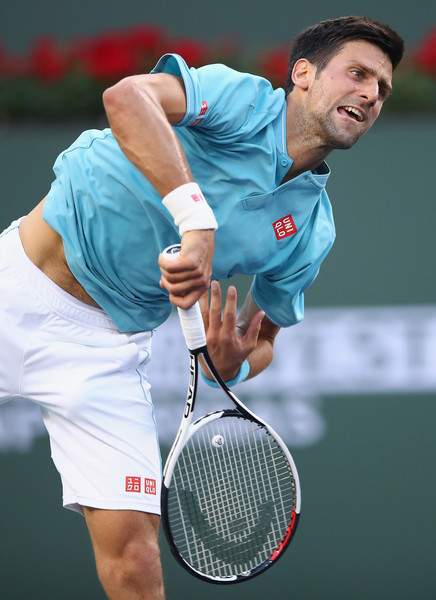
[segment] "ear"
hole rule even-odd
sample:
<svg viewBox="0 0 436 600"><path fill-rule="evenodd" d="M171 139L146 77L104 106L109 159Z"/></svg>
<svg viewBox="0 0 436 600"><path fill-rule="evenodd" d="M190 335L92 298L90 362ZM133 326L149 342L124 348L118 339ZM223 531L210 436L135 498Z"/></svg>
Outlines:
<svg viewBox="0 0 436 600"><path fill-rule="evenodd" d="M293 68L292 75L292 80L295 86L303 90L307 90L313 77L316 70L313 64L305 58L297 60Z"/></svg>

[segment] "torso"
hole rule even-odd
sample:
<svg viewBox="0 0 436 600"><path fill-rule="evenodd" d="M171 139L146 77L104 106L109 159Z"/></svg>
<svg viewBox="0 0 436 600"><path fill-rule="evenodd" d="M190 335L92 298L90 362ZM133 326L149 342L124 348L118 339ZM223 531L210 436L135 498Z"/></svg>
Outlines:
<svg viewBox="0 0 436 600"><path fill-rule="evenodd" d="M96 308L100 306L91 298L75 278L68 267L61 237L44 220L42 215L44 200L21 221L19 231L24 250L31 261L55 283L65 291L81 301Z"/></svg>

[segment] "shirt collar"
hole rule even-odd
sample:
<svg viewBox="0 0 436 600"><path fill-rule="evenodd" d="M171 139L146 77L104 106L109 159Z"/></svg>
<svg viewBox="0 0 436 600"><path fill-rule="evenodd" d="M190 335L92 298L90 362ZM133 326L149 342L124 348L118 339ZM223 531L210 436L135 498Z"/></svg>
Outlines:
<svg viewBox="0 0 436 600"><path fill-rule="evenodd" d="M281 182L294 161L288 156L287 150L286 137L286 114L287 104L285 99L282 108L273 123L273 127L275 136L277 152L277 168L278 178ZM324 161L314 170L300 174L310 178L320 186L324 188L331 172L327 163Z"/></svg>

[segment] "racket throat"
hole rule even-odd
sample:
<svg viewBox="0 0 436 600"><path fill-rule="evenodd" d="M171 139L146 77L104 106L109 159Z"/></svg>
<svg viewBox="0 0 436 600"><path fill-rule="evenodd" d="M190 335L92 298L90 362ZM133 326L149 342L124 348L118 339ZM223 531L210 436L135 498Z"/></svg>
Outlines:
<svg viewBox="0 0 436 600"><path fill-rule="evenodd" d="M183 415L184 419L189 419L192 414L194 409L197 391L198 383L198 353L190 352L189 356L190 362L190 368L189 381L187 393L187 397Z"/></svg>

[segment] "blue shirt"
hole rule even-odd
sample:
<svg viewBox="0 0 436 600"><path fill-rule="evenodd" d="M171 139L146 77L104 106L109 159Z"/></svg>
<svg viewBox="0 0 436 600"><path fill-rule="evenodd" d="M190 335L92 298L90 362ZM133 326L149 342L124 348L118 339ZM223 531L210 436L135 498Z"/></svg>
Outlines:
<svg viewBox="0 0 436 600"><path fill-rule="evenodd" d="M283 89L274 90L269 82L262 78L237 72L223 65L210 65L197 69L189 68L178 55L164 55L153 72L167 72L184 78L188 108L182 120L175 128L194 176L216 216L219 227L216 233L213 278L224 279L238 273L254 275L252 290L253 299L272 322L284 328L302 320L304 312L304 291L316 277L321 263L333 243L334 229L330 203L324 188L330 172L325 164L320 173L306 172L280 186L292 162L286 151L286 101ZM127 160L109 129L87 131L57 158L54 168L56 177L44 205L44 219L62 236L68 265L76 278L93 298L113 319L121 331L153 330L168 317L172 309L167 293L159 287L160 272L157 263L158 255L167 245L179 242L178 232L158 193L134 165Z"/></svg>

